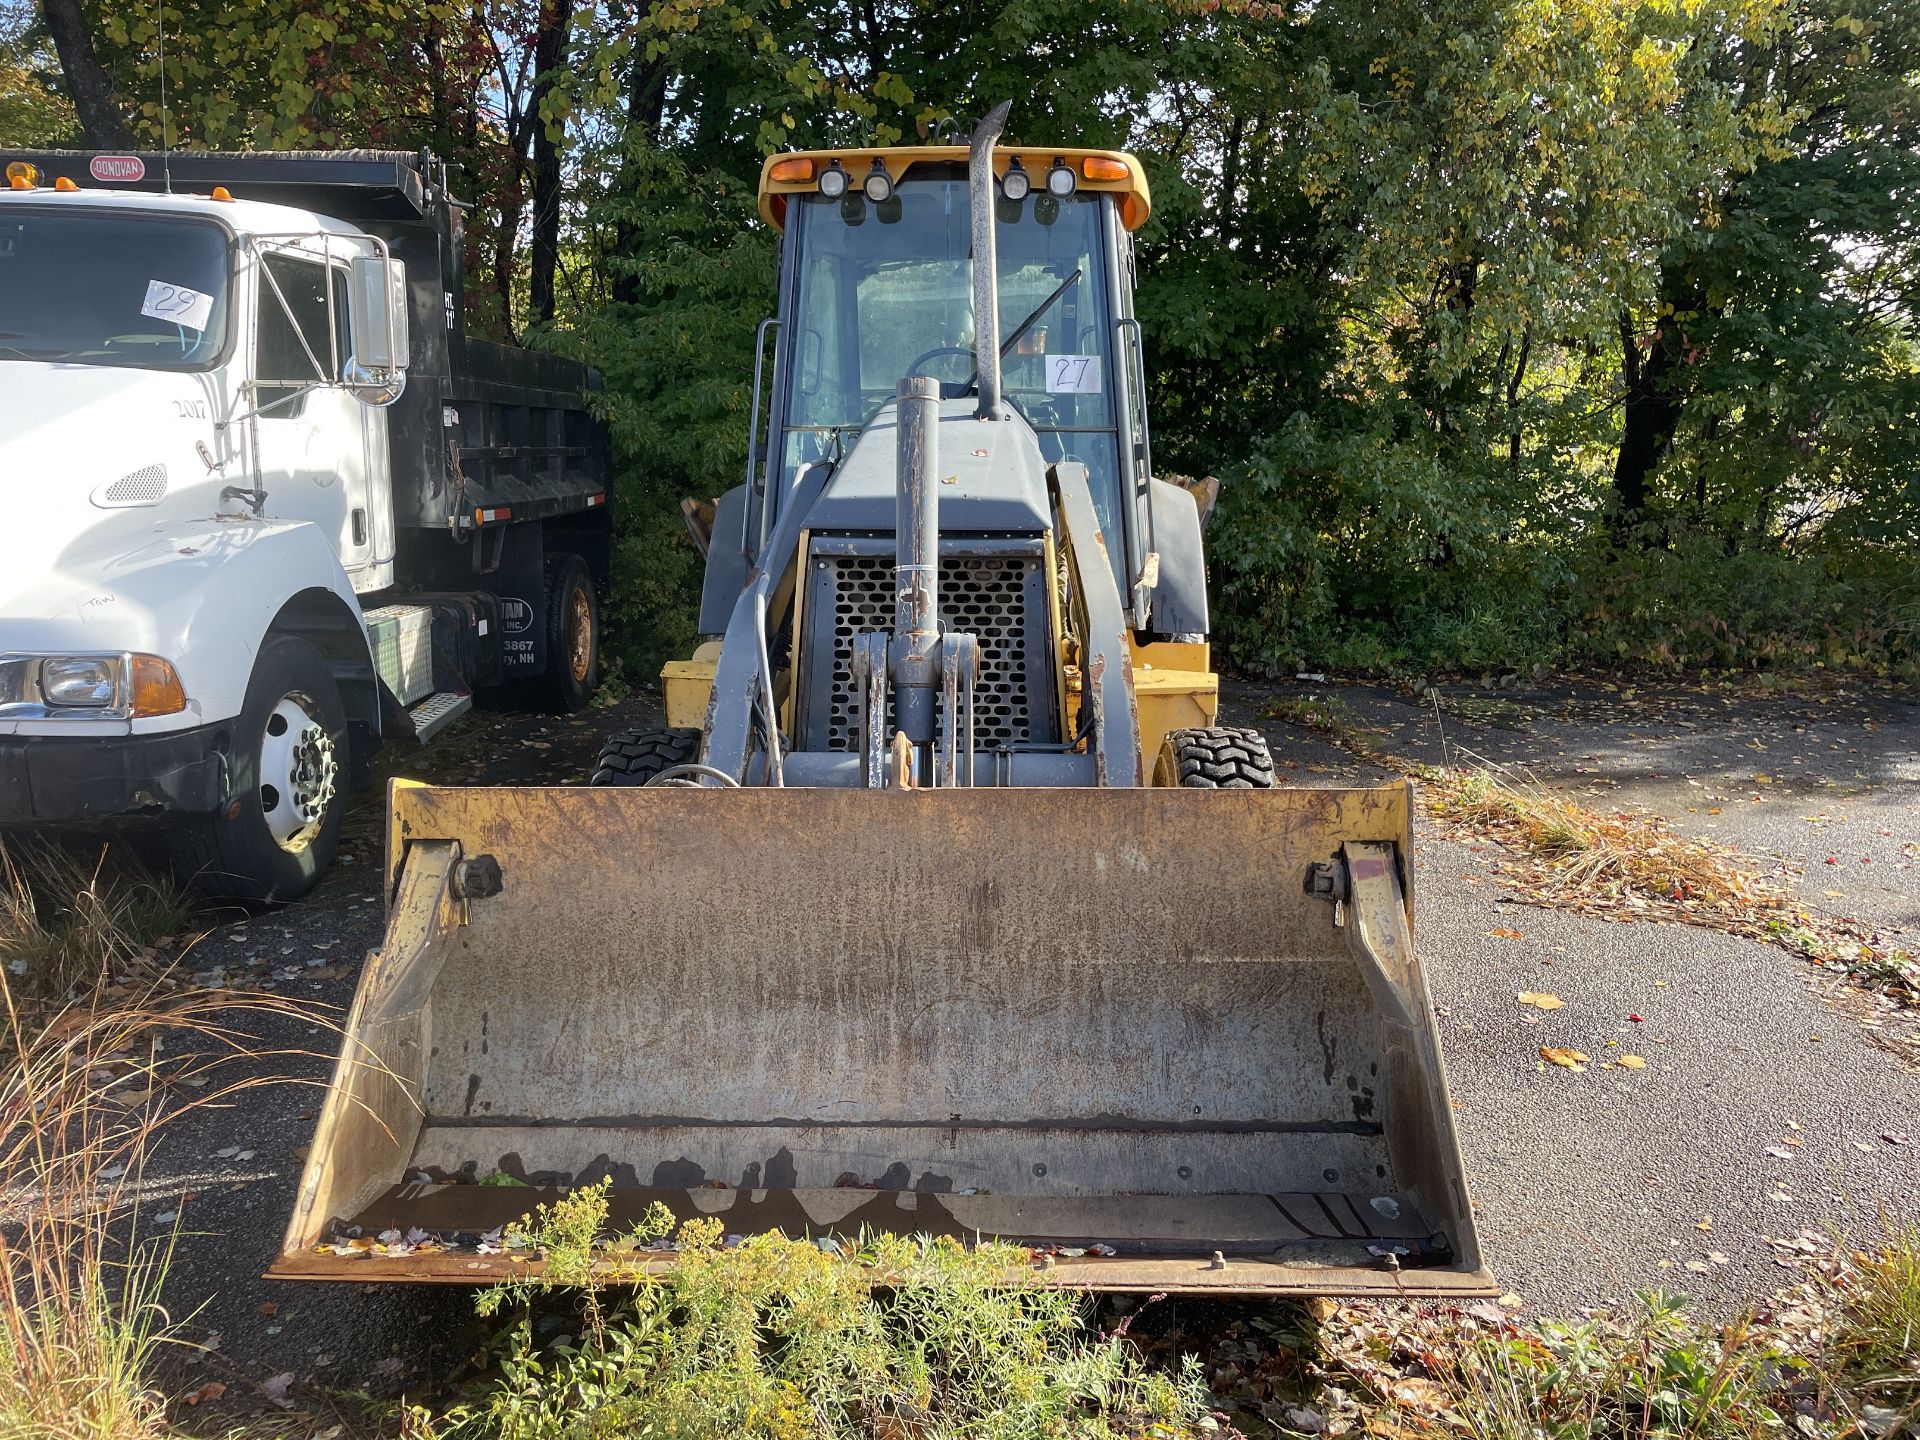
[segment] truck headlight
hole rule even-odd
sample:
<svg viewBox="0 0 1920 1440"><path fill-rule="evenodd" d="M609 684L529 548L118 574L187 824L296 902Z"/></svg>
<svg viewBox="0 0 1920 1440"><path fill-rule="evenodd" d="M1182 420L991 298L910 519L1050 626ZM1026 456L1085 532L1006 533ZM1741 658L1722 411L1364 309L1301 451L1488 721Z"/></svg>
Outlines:
<svg viewBox="0 0 1920 1440"><path fill-rule="evenodd" d="M120 657L61 657L42 660L40 670L40 688L44 702L50 706L95 709L113 707L118 696L123 669Z"/></svg>
<svg viewBox="0 0 1920 1440"><path fill-rule="evenodd" d="M158 656L133 653L70 656L0 655L0 718L131 719L175 714L187 709L187 697L173 664Z"/></svg>

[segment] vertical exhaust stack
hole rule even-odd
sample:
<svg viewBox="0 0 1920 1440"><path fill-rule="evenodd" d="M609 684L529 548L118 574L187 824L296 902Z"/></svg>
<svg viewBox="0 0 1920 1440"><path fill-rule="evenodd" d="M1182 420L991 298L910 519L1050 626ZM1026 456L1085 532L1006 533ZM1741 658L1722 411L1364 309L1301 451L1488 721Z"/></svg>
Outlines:
<svg viewBox="0 0 1920 1440"><path fill-rule="evenodd" d="M896 610L887 666L896 692L897 724L920 756L928 754L934 737L936 694L940 676L940 627L938 615L938 549L939 527L938 461L939 385L932 377L912 376L900 380L897 391Z"/></svg>
<svg viewBox="0 0 1920 1440"><path fill-rule="evenodd" d="M970 141L969 168L976 362L979 399L977 417L981 419L1004 419L1001 395L1000 339L997 303L997 272L993 151L1010 112L1010 102L1001 102L980 122Z"/></svg>

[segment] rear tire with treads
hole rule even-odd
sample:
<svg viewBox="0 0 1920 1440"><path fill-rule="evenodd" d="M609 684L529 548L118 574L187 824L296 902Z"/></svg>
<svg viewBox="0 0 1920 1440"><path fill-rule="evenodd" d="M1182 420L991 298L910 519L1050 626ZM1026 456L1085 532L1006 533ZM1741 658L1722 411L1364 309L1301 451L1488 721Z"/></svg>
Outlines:
<svg viewBox="0 0 1920 1440"><path fill-rule="evenodd" d="M1274 764L1264 738L1255 729L1211 727L1174 730L1166 735L1154 768L1153 783L1155 787L1277 789Z"/></svg>
<svg viewBox="0 0 1920 1440"><path fill-rule="evenodd" d="M627 729L613 733L603 745L589 784L598 787L642 787L670 767L697 762L703 735L698 729Z"/></svg>
<svg viewBox="0 0 1920 1440"><path fill-rule="evenodd" d="M546 671L540 676L517 686L527 708L562 714L576 713L589 704L599 680L600 650L598 599L587 563L577 554L562 552L548 555L544 569L546 624Z"/></svg>

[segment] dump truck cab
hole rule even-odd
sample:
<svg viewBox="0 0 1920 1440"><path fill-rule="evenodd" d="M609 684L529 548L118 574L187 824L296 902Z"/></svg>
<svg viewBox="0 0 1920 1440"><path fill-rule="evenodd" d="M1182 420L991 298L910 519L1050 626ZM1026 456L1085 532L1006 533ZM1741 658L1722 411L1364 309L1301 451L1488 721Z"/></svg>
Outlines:
<svg viewBox="0 0 1920 1440"><path fill-rule="evenodd" d="M0 486L10 521L0 536L0 832L138 833L153 837L181 878L225 899L290 900L319 881L337 845L352 786L366 782L379 744L430 742L486 692L510 703L573 711L589 703L598 671L598 592L610 565L607 432L589 409L600 378L582 364L466 336L462 214L443 164L429 154L384 152L108 154L0 150L0 394Z"/></svg>

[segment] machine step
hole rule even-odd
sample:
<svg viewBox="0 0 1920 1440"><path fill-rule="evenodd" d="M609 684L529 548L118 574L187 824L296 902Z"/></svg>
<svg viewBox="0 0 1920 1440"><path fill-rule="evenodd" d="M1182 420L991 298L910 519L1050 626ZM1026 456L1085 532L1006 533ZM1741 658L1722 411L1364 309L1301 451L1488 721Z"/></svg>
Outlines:
<svg viewBox="0 0 1920 1440"><path fill-rule="evenodd" d="M407 710L417 740L423 745L458 718L472 709L473 700L470 693L440 692L430 696Z"/></svg>

